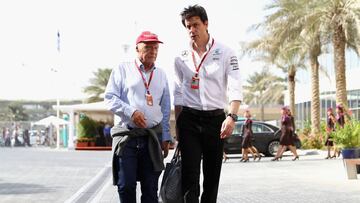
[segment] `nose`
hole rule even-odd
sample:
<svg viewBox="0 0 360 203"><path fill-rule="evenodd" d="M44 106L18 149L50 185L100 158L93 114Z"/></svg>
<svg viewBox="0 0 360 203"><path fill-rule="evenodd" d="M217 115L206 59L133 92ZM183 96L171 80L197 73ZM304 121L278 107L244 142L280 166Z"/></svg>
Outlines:
<svg viewBox="0 0 360 203"><path fill-rule="evenodd" d="M151 49L150 52L152 55L156 55L158 51L157 49Z"/></svg>
<svg viewBox="0 0 360 203"><path fill-rule="evenodd" d="M195 28L196 27L192 26L188 28L188 30L190 34L195 33Z"/></svg>

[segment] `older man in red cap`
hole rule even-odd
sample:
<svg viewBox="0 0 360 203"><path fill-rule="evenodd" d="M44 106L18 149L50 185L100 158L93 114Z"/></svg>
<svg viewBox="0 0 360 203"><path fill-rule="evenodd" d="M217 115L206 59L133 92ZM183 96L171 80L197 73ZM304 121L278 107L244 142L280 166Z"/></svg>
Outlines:
<svg viewBox="0 0 360 203"><path fill-rule="evenodd" d="M161 41L159 40L157 35L148 31L144 31L136 38L136 48L137 56L133 61L121 63L118 67L113 69L109 79L105 93L105 99L109 109L120 118L118 123L110 130L113 138L113 184L117 185L119 194L120 202L131 203L136 202L136 187L137 181L140 181L141 187L141 202L152 203L158 203L158 198L157 194L158 186L158 178L164 168L163 159L168 155L169 141L171 141L169 120L170 116L170 96L167 78L163 70L159 69L155 63Z"/></svg>

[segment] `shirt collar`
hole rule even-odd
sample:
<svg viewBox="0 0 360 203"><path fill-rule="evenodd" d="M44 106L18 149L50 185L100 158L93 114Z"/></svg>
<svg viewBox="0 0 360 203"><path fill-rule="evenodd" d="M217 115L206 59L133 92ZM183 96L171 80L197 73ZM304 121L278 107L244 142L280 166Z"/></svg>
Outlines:
<svg viewBox="0 0 360 203"><path fill-rule="evenodd" d="M209 33L209 39L206 45L206 50L207 52L210 48L212 44L213 39L210 35ZM190 40L189 45L192 51L195 51L193 47L193 42L191 41Z"/></svg>
<svg viewBox="0 0 360 203"><path fill-rule="evenodd" d="M144 72L145 72L144 67L144 66L141 61L137 58L135 59L137 64L138 64L141 71ZM156 69L156 65L154 63L154 65L149 71L148 69L148 73L150 71L152 71Z"/></svg>

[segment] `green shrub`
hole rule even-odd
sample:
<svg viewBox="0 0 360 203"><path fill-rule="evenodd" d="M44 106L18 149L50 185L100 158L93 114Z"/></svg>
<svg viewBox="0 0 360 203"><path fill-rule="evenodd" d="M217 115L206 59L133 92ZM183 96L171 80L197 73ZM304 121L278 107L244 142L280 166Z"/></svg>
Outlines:
<svg viewBox="0 0 360 203"><path fill-rule="evenodd" d="M360 147L360 122L357 120L353 119L348 121L343 128L337 125L336 127L336 131L332 133L334 138L335 143L341 148L349 148Z"/></svg>
<svg viewBox="0 0 360 203"><path fill-rule="evenodd" d="M323 146L322 135L320 134L312 135L308 135L300 134L299 137L301 141L303 150L304 149L322 149L324 145Z"/></svg>
<svg viewBox="0 0 360 203"><path fill-rule="evenodd" d="M91 138L95 139L96 135L98 134L97 129L97 125L98 125L96 121L92 119L87 116L81 116L80 121L77 126L78 138L78 140L87 140L83 138Z"/></svg>
<svg viewBox="0 0 360 203"><path fill-rule="evenodd" d="M313 135L311 133L311 122L309 121L305 121L305 124L303 129L299 131L298 132L299 138L301 141L303 150L304 149L322 149L324 146L324 138L322 137L326 136L326 129L325 131L326 124L325 122L321 122L321 130L319 134Z"/></svg>

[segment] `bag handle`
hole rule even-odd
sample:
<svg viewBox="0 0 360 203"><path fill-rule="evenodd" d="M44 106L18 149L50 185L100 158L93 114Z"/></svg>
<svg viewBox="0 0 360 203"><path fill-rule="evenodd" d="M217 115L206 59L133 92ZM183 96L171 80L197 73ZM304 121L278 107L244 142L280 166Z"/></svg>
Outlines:
<svg viewBox="0 0 360 203"><path fill-rule="evenodd" d="M177 145L179 144L177 144L174 154L172 158L172 160L176 160L176 159L180 158L180 147Z"/></svg>

